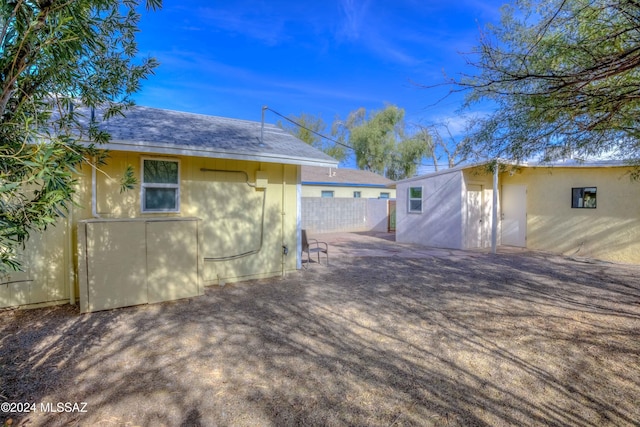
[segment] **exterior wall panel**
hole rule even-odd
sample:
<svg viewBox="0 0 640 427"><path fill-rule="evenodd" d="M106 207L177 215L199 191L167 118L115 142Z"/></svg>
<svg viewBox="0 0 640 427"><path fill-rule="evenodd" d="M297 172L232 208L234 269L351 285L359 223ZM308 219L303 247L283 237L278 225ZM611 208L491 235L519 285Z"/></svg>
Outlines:
<svg viewBox="0 0 640 427"><path fill-rule="evenodd" d="M463 249L463 225L464 221L463 198L463 174L459 171L450 172L401 183L397 185L396 241L406 243L415 243L428 246ZM410 187L422 187L422 213L408 213L408 192Z"/></svg>
<svg viewBox="0 0 640 427"><path fill-rule="evenodd" d="M640 183L631 181L629 175L630 168L620 167L601 167L597 168L577 167L565 167L537 168L530 167L521 169L511 176L504 174L500 177L503 183L527 185L527 247L531 249L550 251L563 254L626 263L640 263ZM571 190L575 187L597 187L597 207L593 209L577 209L571 207Z"/></svg>

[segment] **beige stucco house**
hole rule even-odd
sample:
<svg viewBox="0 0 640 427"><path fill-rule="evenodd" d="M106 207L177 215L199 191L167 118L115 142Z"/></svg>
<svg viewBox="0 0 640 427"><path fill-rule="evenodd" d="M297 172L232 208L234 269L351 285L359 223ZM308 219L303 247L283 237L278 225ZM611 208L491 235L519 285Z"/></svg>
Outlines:
<svg viewBox="0 0 640 427"><path fill-rule="evenodd" d="M83 312L201 295L204 286L242 280L280 275L300 267L300 207L302 166L337 167L337 161L272 125L246 121L135 106L122 117L111 118L99 126L111 134L110 157L107 165L97 170L85 165L78 177L76 203L68 216L44 233L32 236L21 256L25 271L0 277L0 307L29 306L79 302ZM119 180L128 165L132 165L140 183L135 190L120 193Z"/></svg>
<svg viewBox="0 0 640 427"><path fill-rule="evenodd" d="M302 167L302 197L348 198L387 199L395 199L395 189L390 187L393 181L385 177L369 171L356 169L312 166L306 165Z"/></svg>
<svg viewBox="0 0 640 427"><path fill-rule="evenodd" d="M497 189L497 244L522 247L580 257L599 259L624 263L640 263L640 183L630 180L631 168L622 162L602 162L581 163L570 161L551 165L528 164L508 167L498 174ZM396 241L417 243L429 246L462 249L490 247L492 243L493 201L493 175L484 164L454 168L397 182L397 212Z"/></svg>

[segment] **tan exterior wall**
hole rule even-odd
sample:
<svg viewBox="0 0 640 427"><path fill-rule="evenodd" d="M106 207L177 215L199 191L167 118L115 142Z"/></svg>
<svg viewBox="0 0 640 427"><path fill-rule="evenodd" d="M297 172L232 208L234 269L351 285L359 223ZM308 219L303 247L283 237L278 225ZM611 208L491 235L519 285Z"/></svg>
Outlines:
<svg viewBox="0 0 640 427"><path fill-rule="evenodd" d="M180 213L141 213L140 191L136 190L120 193L116 182L111 182L105 177L98 181L98 213L101 217L114 218L127 218L173 216L196 217L200 219L200 237L202 242L203 278L205 285L237 280L272 276L296 269L295 250L296 244L297 166L230 160L189 157L166 157L180 160ZM113 153L107 173L112 176L120 174L129 163L134 167L138 178L142 158L159 158L163 157L123 153ZM267 188L255 188L247 184L247 176L250 183L255 183L257 171L263 171L267 179ZM282 245L287 245L291 250L283 262Z"/></svg>
<svg viewBox="0 0 640 427"><path fill-rule="evenodd" d="M381 193L389 193L389 198L396 198L396 190L389 188L354 187L327 186L309 185L302 185L302 197L321 197L322 191L334 191L334 198L354 198L354 191L361 191L361 198L379 198Z"/></svg>
<svg viewBox="0 0 640 427"><path fill-rule="evenodd" d="M195 217L199 218L201 281L205 285L279 275L297 269L297 184L299 166L242 161L188 157L164 157L180 161L180 211L176 213L141 213L139 185L133 190L120 193L119 180L127 165L132 165L140 182L141 158L163 158L163 157L136 153L112 152L108 163L96 173L96 212L101 219ZM40 236L32 236L24 255L26 272L3 277L0 283L11 281L32 279L33 281L4 285L0 284L0 307L47 303L58 303L73 300L79 295L77 272L78 260L78 241L76 232L78 221L92 218L92 199L91 168L85 165L79 178L76 201L81 205L73 210L71 218L60 227L55 227ZM266 188L257 188L247 185L247 176L250 183L255 183L258 170L266 179ZM285 244L288 248L288 256L282 255ZM200 169L217 170L212 172Z"/></svg>
<svg viewBox="0 0 640 427"><path fill-rule="evenodd" d="M44 233L33 233L27 243L26 249L21 251L20 258L25 271L19 272L12 272L5 275L0 275L0 308L31 305L35 307L52 304L69 302L72 279L70 268L72 264L68 240L70 236L69 223L68 219L61 219L54 227L50 226Z"/></svg>
<svg viewBox="0 0 640 427"><path fill-rule="evenodd" d="M640 183L631 181L628 174L629 169L623 167L597 168L523 168L511 176L507 173L500 175L500 184L519 184L527 186L527 248L624 263L640 263ZM571 190L575 187L597 187L597 209L577 209L571 207Z"/></svg>

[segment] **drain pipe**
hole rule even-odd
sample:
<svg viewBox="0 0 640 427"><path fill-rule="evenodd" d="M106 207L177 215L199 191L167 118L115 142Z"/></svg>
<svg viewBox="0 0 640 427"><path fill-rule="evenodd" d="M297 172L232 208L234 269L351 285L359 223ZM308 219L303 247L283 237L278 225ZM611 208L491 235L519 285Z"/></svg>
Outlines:
<svg viewBox="0 0 640 427"><path fill-rule="evenodd" d="M67 258L66 262L68 270L68 275L67 273L66 278L69 282L69 302L72 306L76 304L75 284L75 269L73 259L73 247L72 243L73 229L73 205L69 209L67 219L67 245L66 249L67 253Z"/></svg>
<svg viewBox="0 0 640 427"><path fill-rule="evenodd" d="M100 218L97 212L97 188L96 157L94 156L92 160L92 164L91 165L92 169L91 198L91 210L93 218Z"/></svg>
<svg viewBox="0 0 640 427"><path fill-rule="evenodd" d="M495 254L497 253L497 248L498 210L498 182L499 164L499 160L496 158L494 165L493 181L492 214L492 234L491 239L492 249L492 253Z"/></svg>

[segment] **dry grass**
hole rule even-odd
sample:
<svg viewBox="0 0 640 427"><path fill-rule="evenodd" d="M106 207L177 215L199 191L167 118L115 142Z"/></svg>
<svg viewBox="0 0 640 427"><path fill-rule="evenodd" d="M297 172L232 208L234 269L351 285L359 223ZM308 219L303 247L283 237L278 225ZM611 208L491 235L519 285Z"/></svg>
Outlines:
<svg viewBox="0 0 640 427"><path fill-rule="evenodd" d="M640 424L640 288L638 267L582 263L542 254L527 253L446 258L363 257L344 258L331 268L316 266L288 277L208 289L203 298L81 315L71 306L0 313L0 394L9 401L46 402L87 402L87 413L57 413L3 414L24 425L185 426L327 425L422 426L492 425L615 426Z"/></svg>

